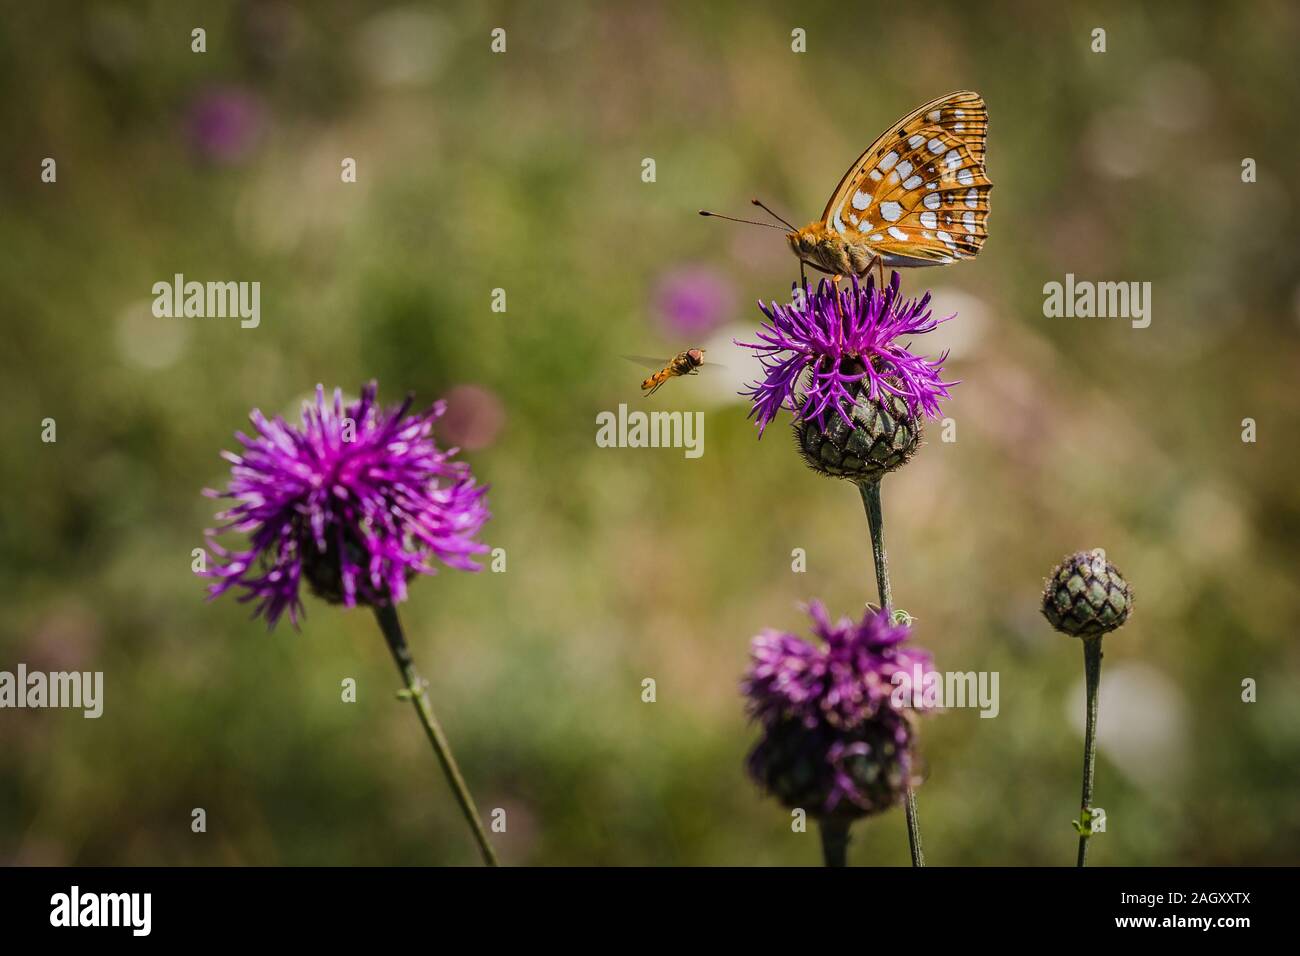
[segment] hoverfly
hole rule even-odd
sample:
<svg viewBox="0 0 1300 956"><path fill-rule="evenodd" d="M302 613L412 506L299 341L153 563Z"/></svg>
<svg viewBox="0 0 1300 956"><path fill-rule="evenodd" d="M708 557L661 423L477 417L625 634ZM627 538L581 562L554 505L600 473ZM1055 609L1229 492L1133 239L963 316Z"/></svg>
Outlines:
<svg viewBox="0 0 1300 956"><path fill-rule="evenodd" d="M670 359L659 359L650 357L630 355L624 357L631 361L658 370L642 381L641 386L646 398L650 396L671 378L698 374L701 366L714 364L704 362L705 349L691 348L682 351Z"/></svg>
<svg viewBox="0 0 1300 956"><path fill-rule="evenodd" d="M735 221L787 230L786 239L801 264L832 275L864 275L874 266L894 268L941 265L976 256L986 239L991 183L985 171L988 112L980 94L959 90L916 108L879 137L849 168L833 192L820 219L798 230L756 199L752 201L782 225L740 219ZM700 215L732 218L701 210Z"/></svg>

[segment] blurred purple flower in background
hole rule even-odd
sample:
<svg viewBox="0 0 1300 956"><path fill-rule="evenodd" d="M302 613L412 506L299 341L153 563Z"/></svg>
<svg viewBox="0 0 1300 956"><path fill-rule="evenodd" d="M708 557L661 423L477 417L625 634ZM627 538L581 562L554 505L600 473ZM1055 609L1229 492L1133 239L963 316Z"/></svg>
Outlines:
<svg viewBox="0 0 1300 956"><path fill-rule="evenodd" d="M902 802L908 787L913 783L916 759L913 750L913 732L905 716L887 709L851 731L839 731L823 723L810 727L790 718L764 726L763 735L748 756L746 766L751 778L767 793L788 808L804 810L815 819L849 821L890 809Z"/></svg>
<svg viewBox="0 0 1300 956"><path fill-rule="evenodd" d="M465 384L452 387L444 397L446 411L438 426L438 430L448 443L462 449L473 451L485 448L494 443L504 425L506 416L504 405L495 392L479 385Z"/></svg>
<svg viewBox="0 0 1300 956"><path fill-rule="evenodd" d="M235 88L214 88L201 93L190 105L185 120L186 134L191 146L197 155L206 161L227 164L236 163L246 158L256 144L264 126L264 110L260 99L248 92Z"/></svg>
<svg viewBox="0 0 1300 956"><path fill-rule="evenodd" d="M671 334L692 337L706 334L721 325L734 307L735 295L730 282L718 272L703 266L683 266L668 272L659 280L655 294L656 311L666 331Z"/></svg>
<svg viewBox="0 0 1300 956"><path fill-rule="evenodd" d="M872 401L886 393L903 398L914 415L938 416L938 404L955 382L943 382L940 376L947 353L932 361L913 354L899 337L932 332L944 319L934 319L929 309L930 293L917 300L900 299L898 272L894 272L888 286L878 291L872 276L864 286L854 276L846 289L823 278L815 292L805 285L788 305L758 303L767 320L761 326L755 343L736 342L742 347L754 350L764 364L765 376L742 393L752 399L751 413L762 432L784 406L802 421L814 421L823 432L832 411L853 428L847 409L854 404L863 382Z"/></svg>
<svg viewBox="0 0 1300 956"><path fill-rule="evenodd" d="M906 712L916 701L909 696L902 707L894 706L894 675L902 671L911 680L932 670L930 654L922 649L901 647L910 636L909 626L895 622L887 611L867 610L859 623L846 617L832 623L820 601L808 605L815 635L824 643L819 647L792 634L767 630L752 641L750 665L742 684L749 715L763 725L763 735L746 762L751 776L763 789L787 806L805 808L813 817L849 820L884 810L901 802L914 778L913 732Z"/></svg>
<svg viewBox="0 0 1300 956"><path fill-rule="evenodd" d="M750 716L767 723L782 717L795 717L811 728L822 720L836 728L852 728L890 706L894 674L902 670L910 679L917 667L922 675L932 669L932 656L924 650L900 646L911 636L909 626L894 622L886 611L867 610L859 623L845 616L832 624L822 603L814 600L806 608L813 622L813 633L824 643L819 647L793 634L768 630L752 640L751 665L741 689L749 699Z"/></svg>
<svg viewBox="0 0 1300 956"><path fill-rule="evenodd" d="M216 516L226 523L205 533L220 565L208 570L210 598L241 587L241 601L258 601L256 609L272 628L286 609L295 626L301 609L300 586L304 578L317 596L351 607L359 603L376 607L403 602L409 577L436 573L433 560L461 570L480 570L470 556L488 550L473 538L489 516L483 494L466 464L449 460L430 437L434 421L443 414L442 402L416 415L407 415L412 399L391 410L381 410L376 403L377 384L369 383L359 401L345 406L339 389L328 402L322 385L317 388L314 402L304 402L300 427L288 424L280 415L269 421L256 409L249 415L257 435L237 434L244 454L222 453L233 466L227 491L204 490L208 497L233 499L236 504ZM249 549L229 552L211 539L225 532L249 533Z"/></svg>

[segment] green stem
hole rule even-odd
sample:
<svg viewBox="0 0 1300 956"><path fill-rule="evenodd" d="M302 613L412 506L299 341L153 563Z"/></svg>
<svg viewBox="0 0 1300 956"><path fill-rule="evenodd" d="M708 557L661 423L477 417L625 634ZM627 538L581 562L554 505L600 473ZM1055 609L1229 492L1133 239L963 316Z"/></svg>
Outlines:
<svg viewBox="0 0 1300 956"><path fill-rule="evenodd" d="M909 785L906 791L906 802L905 806L908 830L909 846L913 867L924 867L925 863L917 812L915 792Z"/></svg>
<svg viewBox="0 0 1300 956"><path fill-rule="evenodd" d="M879 481L861 483L859 487L866 511L870 532L873 557L880 603L881 607L888 613L892 611L892 593L889 576L888 560L883 541L883 523L880 485Z"/></svg>
<svg viewBox="0 0 1300 956"><path fill-rule="evenodd" d="M866 512L870 531L873 559L881 608L888 614L893 610L887 555L884 545L880 481L859 483L859 488ZM905 805L908 836L912 865L922 868L925 864L914 790L909 785L906 790Z"/></svg>
<svg viewBox="0 0 1300 956"><path fill-rule="evenodd" d="M1098 692L1103 654L1101 636L1083 638L1086 690L1086 722L1079 840L1077 856L1077 867L1085 867L1089 842L1096 752L1096 728L1098 712Z"/></svg>
<svg viewBox="0 0 1300 956"><path fill-rule="evenodd" d="M403 696L408 696L413 704L465 818L475 838L486 865L499 866L498 861L464 779L452 753L449 743L432 709L426 690L426 683L416 670L412 656L404 637L396 609L390 605L374 607L375 614L393 657L406 684Z"/></svg>
<svg viewBox="0 0 1300 956"><path fill-rule="evenodd" d="M819 822L824 861L825 867L847 867L847 849L849 841L849 822L834 818L828 818Z"/></svg>

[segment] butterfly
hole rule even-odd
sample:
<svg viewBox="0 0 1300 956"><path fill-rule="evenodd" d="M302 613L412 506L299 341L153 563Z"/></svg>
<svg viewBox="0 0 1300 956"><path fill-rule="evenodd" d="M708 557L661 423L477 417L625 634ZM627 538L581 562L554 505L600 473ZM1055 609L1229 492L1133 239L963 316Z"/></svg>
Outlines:
<svg viewBox="0 0 1300 956"><path fill-rule="evenodd" d="M845 173L828 201L820 219L798 230L756 199L752 202L788 228L787 239L800 264L834 275L865 275L873 266L891 268L941 265L976 256L987 237L990 182L985 169L988 113L980 94L961 90L941 97L908 113L871 144ZM782 227L750 220L735 220L775 228ZM718 216L702 210L701 215Z"/></svg>

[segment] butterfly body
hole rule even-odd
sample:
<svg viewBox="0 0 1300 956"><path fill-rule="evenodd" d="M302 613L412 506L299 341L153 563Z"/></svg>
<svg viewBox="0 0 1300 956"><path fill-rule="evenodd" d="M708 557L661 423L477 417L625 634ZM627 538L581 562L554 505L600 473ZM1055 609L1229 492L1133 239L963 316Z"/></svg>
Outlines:
<svg viewBox="0 0 1300 956"><path fill-rule="evenodd" d="M929 266L942 264L937 260L926 260L898 254L874 245L862 235L842 235L818 221L787 235L791 248L800 261L828 273L836 275L863 275L878 261L888 268Z"/></svg>

